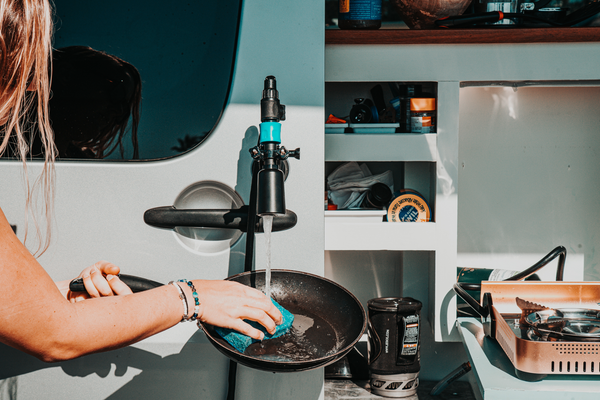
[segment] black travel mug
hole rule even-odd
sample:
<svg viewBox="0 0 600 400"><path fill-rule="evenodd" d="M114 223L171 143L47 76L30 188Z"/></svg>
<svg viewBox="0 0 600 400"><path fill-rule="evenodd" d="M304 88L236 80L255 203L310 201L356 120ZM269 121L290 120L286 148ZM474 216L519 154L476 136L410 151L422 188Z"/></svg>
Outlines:
<svg viewBox="0 0 600 400"><path fill-rule="evenodd" d="M420 369L420 311L423 305L420 301L407 297L387 297L368 300L368 311L369 315L368 328L368 357L371 391L378 395L397 398L415 396L419 381L418 376Z"/></svg>

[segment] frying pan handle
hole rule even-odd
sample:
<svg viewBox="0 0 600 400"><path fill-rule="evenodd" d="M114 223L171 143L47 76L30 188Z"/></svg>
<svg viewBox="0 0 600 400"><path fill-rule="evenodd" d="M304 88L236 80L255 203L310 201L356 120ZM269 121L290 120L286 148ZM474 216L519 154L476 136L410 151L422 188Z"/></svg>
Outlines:
<svg viewBox="0 0 600 400"><path fill-rule="evenodd" d="M123 274L120 274L119 277L123 282L129 286L134 293L143 291L151 289L156 287L163 286L163 284L158 282L143 278L135 276ZM69 285L69 289L74 292L85 292L86 290L82 278L78 278L71 281Z"/></svg>

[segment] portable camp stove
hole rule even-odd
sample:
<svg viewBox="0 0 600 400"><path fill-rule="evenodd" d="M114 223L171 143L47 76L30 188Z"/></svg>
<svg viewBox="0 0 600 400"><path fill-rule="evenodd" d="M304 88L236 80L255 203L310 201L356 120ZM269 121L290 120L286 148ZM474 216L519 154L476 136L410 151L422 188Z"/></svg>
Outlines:
<svg viewBox="0 0 600 400"><path fill-rule="evenodd" d="M526 380L539 380L549 374L600 375L600 282L559 282L503 281L501 282L481 282L481 307L478 311L482 317L485 334L497 341L514 366L517 377Z"/></svg>

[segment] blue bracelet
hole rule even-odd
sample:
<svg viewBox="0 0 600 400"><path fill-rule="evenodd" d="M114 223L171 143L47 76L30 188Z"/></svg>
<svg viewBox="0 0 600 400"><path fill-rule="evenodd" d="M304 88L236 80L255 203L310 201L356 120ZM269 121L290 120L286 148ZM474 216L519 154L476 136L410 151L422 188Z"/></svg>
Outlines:
<svg viewBox="0 0 600 400"><path fill-rule="evenodd" d="M185 279L182 279L178 282L182 282L187 284L190 288L191 289L195 304L194 309L194 313L188 320L194 321L197 319L199 310L200 303L196 289L192 282Z"/></svg>

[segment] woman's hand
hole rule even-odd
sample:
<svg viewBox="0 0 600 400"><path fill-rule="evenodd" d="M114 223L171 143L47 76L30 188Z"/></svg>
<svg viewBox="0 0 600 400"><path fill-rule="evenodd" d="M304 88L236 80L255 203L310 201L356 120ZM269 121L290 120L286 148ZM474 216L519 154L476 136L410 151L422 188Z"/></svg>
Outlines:
<svg viewBox="0 0 600 400"><path fill-rule="evenodd" d="M273 302L261 292L253 288L232 281L194 280L193 282L196 288L200 302L199 319L203 322L220 327L233 329L260 341L264 338L264 333L248 324L244 319L255 321L264 326L269 333L273 334L276 329L276 324L282 323L282 315Z"/></svg>
<svg viewBox="0 0 600 400"><path fill-rule="evenodd" d="M81 272L77 278L82 278L87 292L74 292L68 289L69 281L64 281L56 284L68 300L73 303L79 301L91 298L118 295L124 295L132 293L131 289L119 279L118 275L121 269L115 265L105 261L100 261L92 266L86 268Z"/></svg>

